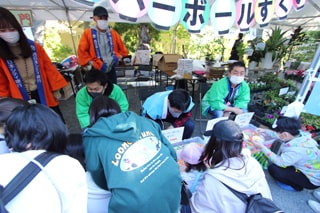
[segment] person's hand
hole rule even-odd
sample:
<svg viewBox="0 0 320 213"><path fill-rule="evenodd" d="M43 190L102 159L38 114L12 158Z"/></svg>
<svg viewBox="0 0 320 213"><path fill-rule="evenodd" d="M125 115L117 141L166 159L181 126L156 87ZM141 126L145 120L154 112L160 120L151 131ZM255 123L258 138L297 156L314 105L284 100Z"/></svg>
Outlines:
<svg viewBox="0 0 320 213"><path fill-rule="evenodd" d="M60 99L62 95L61 96L60 90L57 90L53 92L54 97L59 100Z"/></svg>
<svg viewBox="0 0 320 213"><path fill-rule="evenodd" d="M107 64L105 63L103 63L103 65L100 70L100 71L105 72L107 69Z"/></svg>
<svg viewBox="0 0 320 213"><path fill-rule="evenodd" d="M84 69L82 70L89 71L92 69L93 65L92 61L89 61L87 65L81 67Z"/></svg>
<svg viewBox="0 0 320 213"><path fill-rule="evenodd" d="M243 112L240 108L236 107L233 107L233 112L238 115L238 114L242 114Z"/></svg>
<svg viewBox="0 0 320 213"><path fill-rule="evenodd" d="M86 71L90 71L92 69L92 65L91 64L87 64L89 65L83 66L83 69Z"/></svg>
<svg viewBox="0 0 320 213"><path fill-rule="evenodd" d="M231 113L232 112L226 111L223 112L223 117L229 117L229 116Z"/></svg>
<svg viewBox="0 0 320 213"><path fill-rule="evenodd" d="M173 129L175 127L173 125L169 125L171 126L167 127L167 129Z"/></svg>
<svg viewBox="0 0 320 213"><path fill-rule="evenodd" d="M253 136L251 140L251 141L255 148L256 147L257 149L261 149L264 145L264 138L261 136Z"/></svg>

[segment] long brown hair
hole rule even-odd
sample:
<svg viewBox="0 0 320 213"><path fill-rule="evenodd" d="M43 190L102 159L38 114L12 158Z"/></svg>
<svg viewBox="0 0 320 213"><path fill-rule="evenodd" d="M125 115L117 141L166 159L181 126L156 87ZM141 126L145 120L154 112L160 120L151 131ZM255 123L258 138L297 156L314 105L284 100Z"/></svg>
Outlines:
<svg viewBox="0 0 320 213"><path fill-rule="evenodd" d="M21 51L21 55L23 58L27 58L31 56L32 55L32 51L30 45L26 36L23 31L21 26L18 21L12 13L8 10L6 8L0 7L0 29L13 28L17 30L20 36L19 44ZM11 59L10 60L17 58L10 50L9 46L8 46L7 42L0 38L0 58L1 58L5 60Z"/></svg>
<svg viewBox="0 0 320 213"><path fill-rule="evenodd" d="M227 168L229 168L230 162L229 162L229 158L238 157L243 161L243 167L245 166L245 162L243 160L243 157L241 153L242 149L242 143L225 141L223 140L217 140L215 136L211 136L211 137L206 146L200 158L201 163L205 164L211 168L216 168L225 163L226 162L228 162L228 164Z"/></svg>

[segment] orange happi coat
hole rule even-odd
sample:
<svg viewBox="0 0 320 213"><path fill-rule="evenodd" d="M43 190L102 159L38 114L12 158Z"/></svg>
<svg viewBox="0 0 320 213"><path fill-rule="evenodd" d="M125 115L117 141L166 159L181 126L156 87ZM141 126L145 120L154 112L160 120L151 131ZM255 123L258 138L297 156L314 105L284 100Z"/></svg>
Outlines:
<svg viewBox="0 0 320 213"><path fill-rule="evenodd" d="M35 42L36 50L38 58L40 69L40 73L44 89L45 96L48 107L53 107L58 105L59 101L54 97L53 92L58 90L64 87L68 84L64 78L61 74L52 63L50 59L43 48L39 44ZM5 97L10 97L14 98L23 99L22 95L13 78L6 64L5 60L0 58L0 98Z"/></svg>
<svg viewBox="0 0 320 213"><path fill-rule="evenodd" d="M87 28L83 33L79 43L78 50L78 58L79 64L82 66L86 66L90 60L91 61L93 62L93 66L97 69L100 70L103 65L103 61L98 58L97 59L93 42L91 28ZM110 32L112 37L113 47L113 51L118 59L120 56L124 56L123 57L128 55L128 51L122 40L120 35L114 30L110 28Z"/></svg>

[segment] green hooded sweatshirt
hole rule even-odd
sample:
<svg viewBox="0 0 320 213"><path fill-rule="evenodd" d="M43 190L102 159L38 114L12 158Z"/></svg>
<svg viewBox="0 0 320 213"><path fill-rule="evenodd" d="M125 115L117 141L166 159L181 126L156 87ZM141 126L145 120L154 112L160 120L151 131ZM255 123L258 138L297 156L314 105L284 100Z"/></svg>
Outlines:
<svg viewBox="0 0 320 213"><path fill-rule="evenodd" d="M161 130L158 124L151 120L140 116L133 112L123 112L106 118L101 118L91 127L85 131L83 138L87 166L87 170L91 173L93 179L97 185L112 192L112 194L109 205L108 213L164 213L175 213L179 211L181 192L181 179L176 153L169 141L162 135Z"/></svg>

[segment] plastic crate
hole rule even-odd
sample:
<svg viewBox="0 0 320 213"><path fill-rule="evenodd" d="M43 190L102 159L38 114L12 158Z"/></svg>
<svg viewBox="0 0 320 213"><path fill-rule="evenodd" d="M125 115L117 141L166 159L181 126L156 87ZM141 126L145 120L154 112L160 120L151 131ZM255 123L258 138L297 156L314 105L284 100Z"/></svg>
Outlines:
<svg viewBox="0 0 320 213"><path fill-rule="evenodd" d="M173 146L175 147L184 145L190 143L195 142L193 143L205 144L205 141L200 137L192 137L194 138L185 139L179 142L172 143Z"/></svg>

